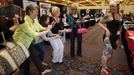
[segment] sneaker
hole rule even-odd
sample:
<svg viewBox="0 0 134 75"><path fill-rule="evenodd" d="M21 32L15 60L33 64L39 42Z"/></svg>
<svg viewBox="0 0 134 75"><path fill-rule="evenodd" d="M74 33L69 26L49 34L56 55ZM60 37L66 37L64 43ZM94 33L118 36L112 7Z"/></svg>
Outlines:
<svg viewBox="0 0 134 75"><path fill-rule="evenodd" d="M43 62L41 62L42 65L47 66L48 66L48 64Z"/></svg>
<svg viewBox="0 0 134 75"><path fill-rule="evenodd" d="M43 71L41 75L43 75L52 71L51 69L47 69Z"/></svg>
<svg viewBox="0 0 134 75"><path fill-rule="evenodd" d="M51 62L54 64L58 64L58 62Z"/></svg>
<svg viewBox="0 0 134 75"><path fill-rule="evenodd" d="M65 64L63 62L59 62L59 64Z"/></svg>

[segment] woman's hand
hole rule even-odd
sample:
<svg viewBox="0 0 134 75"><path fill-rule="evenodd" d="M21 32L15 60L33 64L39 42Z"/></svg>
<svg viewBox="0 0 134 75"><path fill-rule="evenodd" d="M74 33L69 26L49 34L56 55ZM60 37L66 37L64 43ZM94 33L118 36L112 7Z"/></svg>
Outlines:
<svg viewBox="0 0 134 75"><path fill-rule="evenodd" d="M19 19L19 15L15 14L13 18L13 26L8 29L13 32L18 28L19 24L19 20L17 19Z"/></svg>
<svg viewBox="0 0 134 75"><path fill-rule="evenodd" d="M68 33L72 31L72 29L68 28L69 29L64 29L65 32Z"/></svg>
<svg viewBox="0 0 134 75"><path fill-rule="evenodd" d="M54 37L58 38L62 37L58 34Z"/></svg>
<svg viewBox="0 0 134 75"><path fill-rule="evenodd" d="M120 35L121 34L121 30L118 30L117 33L117 35Z"/></svg>
<svg viewBox="0 0 134 75"><path fill-rule="evenodd" d="M19 20L19 15L15 14L13 18L13 22L14 26L19 26L19 22L18 18Z"/></svg>
<svg viewBox="0 0 134 75"><path fill-rule="evenodd" d="M48 25L47 29L51 30L53 26L52 25Z"/></svg>
<svg viewBox="0 0 134 75"><path fill-rule="evenodd" d="M111 34L109 30L106 30L106 36L109 37L110 37L110 33Z"/></svg>
<svg viewBox="0 0 134 75"><path fill-rule="evenodd" d="M79 19L75 22L79 24L81 21Z"/></svg>
<svg viewBox="0 0 134 75"><path fill-rule="evenodd" d="M51 24L53 26L53 28L56 23L54 20Z"/></svg>

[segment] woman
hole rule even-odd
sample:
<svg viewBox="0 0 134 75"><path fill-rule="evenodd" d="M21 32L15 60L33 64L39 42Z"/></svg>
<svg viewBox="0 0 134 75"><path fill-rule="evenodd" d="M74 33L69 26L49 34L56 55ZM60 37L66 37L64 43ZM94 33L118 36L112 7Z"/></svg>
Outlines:
<svg viewBox="0 0 134 75"><path fill-rule="evenodd" d="M11 25L9 25L7 20L5 16L1 15L0 14L0 43L4 43L6 41L4 40L8 41L11 41L12 37L12 36L14 32L17 28L19 25L19 16L16 14L15 14L13 19ZM2 33L1 32L3 32L5 37L5 40L2 38ZM4 46L0 45L0 48Z"/></svg>
<svg viewBox="0 0 134 75"><path fill-rule="evenodd" d="M52 71L49 69L45 69L45 66L41 64L41 60L38 58L40 58L38 54L39 53L36 47L36 45L42 43L42 39L41 41L40 38L43 34L44 35L49 32L52 27L50 24L47 28L45 28L41 26L36 18L38 15L38 8L37 10L36 6L32 5L28 5L26 8L26 14L27 14L24 18L25 22L19 26L13 35L13 38L15 42L19 42L26 46L28 48L30 55L31 58L33 62L37 68L40 74L40 75L44 75L46 73ZM29 72L30 71L26 68L29 68L30 67L29 62L30 61L25 62L22 67L26 69L24 69L26 71L22 72L25 74L23 75L30 75Z"/></svg>
<svg viewBox="0 0 134 75"><path fill-rule="evenodd" d="M71 13L67 15L67 21L70 26L72 29L72 31L70 33L70 48L71 46L70 51L71 58L74 58L75 56L75 37L77 37L77 56L82 57L82 34L77 33L77 31L80 26L79 25L81 16L80 18L80 14L77 13L77 6L76 5L72 5L71 8Z"/></svg>
<svg viewBox="0 0 134 75"><path fill-rule="evenodd" d="M117 47L117 43L116 43L119 37L120 33L121 26L122 22L122 20L121 16L119 12L119 5L116 3L112 1L109 5L110 5L110 12L99 21L99 26L103 29L105 30L104 38L104 42L106 46L106 48L107 49L103 50L102 62L102 66L101 73L105 73L106 75L110 75L110 72L108 68L107 63L112 57L113 52Z"/></svg>
<svg viewBox="0 0 134 75"><path fill-rule="evenodd" d="M50 21L50 17L48 15L44 14L40 17L39 23L44 27L48 27ZM60 37L60 36L52 33L51 30L45 35L41 36L45 41L50 41L59 37ZM55 22L54 22L50 25L55 25Z"/></svg>
<svg viewBox="0 0 134 75"><path fill-rule="evenodd" d="M62 37L58 34L53 34L50 30L47 34L42 36L42 37L45 41L49 41L54 51L52 52L56 51L55 52L59 49L60 49L60 46L57 45L60 45L58 44L63 45L61 42L61 38L59 37ZM40 22L39 20L40 24L44 27L47 27L49 24L50 19L49 21L50 17L49 16L44 14L44 16L43 14L40 18ZM53 27L55 24L55 22L52 22ZM60 62L53 62L56 63L62 63ZM60 43L57 42L60 40ZM55 55L54 52L53 55ZM58 55L57 54L57 56L58 56ZM52 61L53 61L53 60L52 59ZM57 59L57 61L58 61L58 60Z"/></svg>
<svg viewBox="0 0 134 75"><path fill-rule="evenodd" d="M64 32L68 32L71 30L67 29L64 29L64 25L61 18L59 17L60 15L60 9L57 7L53 7L52 10L52 17L50 19L50 23L55 22L56 22L52 29L51 28L52 33L57 35L58 33L60 36L64 36L63 35ZM63 44L61 39L57 39L54 41L50 42L54 50L53 51L53 57L52 62L55 63L62 63L63 61L64 46L64 44Z"/></svg>

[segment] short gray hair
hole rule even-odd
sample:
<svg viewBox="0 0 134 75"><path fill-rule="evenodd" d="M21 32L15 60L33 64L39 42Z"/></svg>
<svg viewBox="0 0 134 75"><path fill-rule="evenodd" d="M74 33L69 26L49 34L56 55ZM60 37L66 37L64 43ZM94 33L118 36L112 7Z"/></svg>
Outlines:
<svg viewBox="0 0 134 75"><path fill-rule="evenodd" d="M31 4L29 5L27 5L26 8L26 14L29 15L30 15L30 11L36 10L37 8L37 7Z"/></svg>

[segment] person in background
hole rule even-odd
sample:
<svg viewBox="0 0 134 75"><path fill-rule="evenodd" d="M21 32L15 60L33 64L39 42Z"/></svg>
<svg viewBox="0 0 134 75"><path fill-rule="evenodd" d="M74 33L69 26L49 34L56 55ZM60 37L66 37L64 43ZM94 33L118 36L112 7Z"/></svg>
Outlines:
<svg viewBox="0 0 134 75"><path fill-rule="evenodd" d="M64 23L64 28L69 29L71 32L71 29L68 23L67 22L67 14L64 12L61 17L62 19L63 25ZM65 33L64 31L63 35L65 35L61 38L64 44L65 42L66 44L66 38L68 38L68 34L70 33Z"/></svg>
<svg viewBox="0 0 134 75"><path fill-rule="evenodd" d="M103 50L102 61L102 66L101 73L103 73L107 75L110 75L110 71L107 65L108 62L112 57L114 49L115 51L117 47L117 41L119 38L121 28L122 22L122 18L119 12L119 4L115 3L117 2L111 1L109 5L110 5L110 12L102 18L100 20L98 24L101 28L105 30L105 33L103 39L104 37L104 42L106 47L107 48Z"/></svg>
<svg viewBox="0 0 134 75"><path fill-rule="evenodd" d="M6 39L7 40L11 39L14 32L19 25L19 23L18 19L20 15L21 9L22 11L21 7L20 7L16 5L14 5L12 0L5 0L6 4L6 5L0 8L0 13L1 21L0 19L1 23L0 21L1 26L0 24L1 28L0 26L1 29L0 30L3 31L4 34Z"/></svg>
<svg viewBox="0 0 134 75"><path fill-rule="evenodd" d="M50 69L46 69L46 68L42 63L41 65L41 61L40 58L38 54L39 52L36 47L37 44L41 43L42 39L41 41L40 38L42 35L46 35L50 30L53 27L50 25L46 28L45 28L41 26L36 18L38 15L38 10L36 6L32 5L28 5L26 8L26 17L25 15L24 20L25 22L18 27L13 35L13 38L15 42L19 42L26 46L28 48L30 55L31 58L36 67L39 72L40 75L44 75L46 73L51 71ZM28 62L24 62L26 63L22 65L22 68L24 68L24 70L23 74L26 75L30 75L29 66L30 68L30 60L26 61Z"/></svg>
<svg viewBox="0 0 134 75"><path fill-rule="evenodd" d="M7 41L12 41L12 36L17 27L19 26L18 19L19 18L18 15L15 15L13 19L14 21L13 22L13 26L9 27L7 25L7 21L5 17L1 15L0 16L0 49L5 48L4 43ZM3 38L4 36L5 38L6 39ZM4 34L4 35L3 36L3 34Z"/></svg>
<svg viewBox="0 0 134 75"><path fill-rule="evenodd" d="M77 56L82 57L82 34L77 33L77 31L80 26L79 25L81 17L79 13L78 15L77 8L77 6L73 4L72 6L71 4L70 10L71 8L71 13L67 15L67 22L70 26L72 30L70 33L70 54L71 58L75 58L76 54L75 56L75 39L77 36Z"/></svg>
<svg viewBox="0 0 134 75"><path fill-rule="evenodd" d="M50 17L48 15L44 14L40 17L39 23L44 27L48 27L48 26L50 22ZM57 38L61 38L60 37L58 34L53 34L51 31L51 30L45 35L41 36L45 41L49 41L53 40ZM53 25L54 27L55 22L54 22L50 25Z"/></svg>
<svg viewBox="0 0 134 75"><path fill-rule="evenodd" d="M55 22L56 22L51 30L53 34L57 34L55 35L60 34L58 35L63 36L63 33L66 32L70 32L70 30L68 29L64 29L64 25L62 21L62 18L58 17L60 16L60 8L57 7L53 7L52 10L52 17L50 19L50 23ZM55 63L62 63L63 61L64 47L64 45L61 39L58 39L52 42L53 46L53 50L54 48L53 53L53 57L52 62Z"/></svg>

